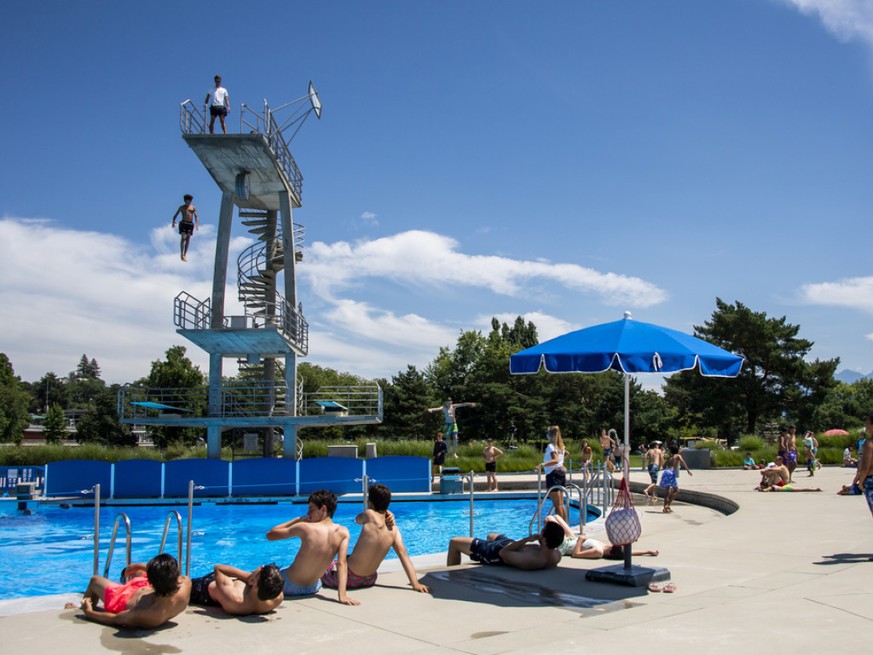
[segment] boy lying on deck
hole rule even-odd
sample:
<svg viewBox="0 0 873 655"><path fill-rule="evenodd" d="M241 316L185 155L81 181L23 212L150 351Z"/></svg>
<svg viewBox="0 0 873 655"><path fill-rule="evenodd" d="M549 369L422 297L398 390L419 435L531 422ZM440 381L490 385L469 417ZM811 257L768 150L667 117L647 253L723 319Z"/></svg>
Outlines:
<svg viewBox="0 0 873 655"><path fill-rule="evenodd" d="M502 534L492 533L488 535L486 540L464 537L455 537L450 540L446 566L454 566L461 564L461 554L467 554L473 561L487 565L504 565L526 570L539 570L555 567L561 559L560 547L564 539L564 533L562 527L556 523L548 522L544 525L542 534L535 534L519 540L513 540Z"/></svg>
<svg viewBox="0 0 873 655"><path fill-rule="evenodd" d="M190 579L180 574L178 562L172 555L162 554L153 558L146 564L132 564L125 569L125 583L116 583L102 576L92 576L80 606L87 619L103 624L122 627L146 629L159 627L185 610L188 604L191 587ZM67 603L65 609L75 608L75 604ZM102 610L95 607L99 601L103 603Z"/></svg>
<svg viewBox="0 0 873 655"><path fill-rule="evenodd" d="M278 567L274 564L262 565L250 573L228 565L216 564L212 573L191 580L190 604L208 607L220 607L228 614L240 616L268 613L280 605L284 596L283 592L284 580Z"/></svg>

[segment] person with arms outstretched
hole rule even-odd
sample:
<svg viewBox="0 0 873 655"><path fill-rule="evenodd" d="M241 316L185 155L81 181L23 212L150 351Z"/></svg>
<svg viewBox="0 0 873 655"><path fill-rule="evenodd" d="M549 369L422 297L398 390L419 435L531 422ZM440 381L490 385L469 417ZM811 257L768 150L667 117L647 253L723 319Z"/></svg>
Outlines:
<svg viewBox="0 0 873 655"><path fill-rule="evenodd" d="M472 402L458 403L453 403L452 399L448 398L444 405L426 410L430 413L438 411L442 411L444 416L444 433L447 443L452 443L452 453L454 458L458 457L457 453L458 441L458 427L456 419L456 409L466 407L476 407L477 403Z"/></svg>

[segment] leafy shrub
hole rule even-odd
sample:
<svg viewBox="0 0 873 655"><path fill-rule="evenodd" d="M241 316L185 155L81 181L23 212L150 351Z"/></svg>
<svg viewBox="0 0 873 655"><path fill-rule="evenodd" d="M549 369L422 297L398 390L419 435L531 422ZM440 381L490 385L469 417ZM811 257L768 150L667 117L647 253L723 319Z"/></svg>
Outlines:
<svg viewBox="0 0 873 655"><path fill-rule="evenodd" d="M740 438L738 450L744 454L746 452L750 452L754 453L764 448L765 445L764 441L761 437L754 435L745 435Z"/></svg>
<svg viewBox="0 0 873 655"><path fill-rule="evenodd" d="M711 450L713 457L715 467L741 467L743 464L744 452L721 449L719 450Z"/></svg>

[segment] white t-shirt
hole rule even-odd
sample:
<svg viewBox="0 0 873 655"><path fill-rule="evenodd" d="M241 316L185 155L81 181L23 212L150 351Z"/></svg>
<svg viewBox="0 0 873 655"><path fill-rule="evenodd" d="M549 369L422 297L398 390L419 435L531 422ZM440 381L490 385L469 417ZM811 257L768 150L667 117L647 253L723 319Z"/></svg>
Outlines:
<svg viewBox="0 0 873 655"><path fill-rule="evenodd" d="M224 87L218 86L220 87L209 89L208 93L211 97L211 105L214 106L225 107L226 105L228 95L227 91Z"/></svg>
<svg viewBox="0 0 873 655"><path fill-rule="evenodd" d="M557 453L557 463L553 465L544 467L545 474L549 474L557 468L564 468L564 454L563 450L559 452L554 444L549 443L545 450L543 462L548 462L554 459Z"/></svg>

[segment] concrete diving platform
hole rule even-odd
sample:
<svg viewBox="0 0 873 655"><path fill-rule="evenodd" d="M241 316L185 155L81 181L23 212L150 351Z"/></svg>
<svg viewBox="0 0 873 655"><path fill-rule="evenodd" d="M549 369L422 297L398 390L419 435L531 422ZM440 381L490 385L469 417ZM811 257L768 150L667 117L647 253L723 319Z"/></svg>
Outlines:
<svg viewBox="0 0 873 655"><path fill-rule="evenodd" d="M236 203L239 207L272 211L280 211L279 194L288 190L293 208L301 208L302 177L284 143L273 143L279 153L274 152L268 137L260 133L245 134L184 134L183 138L200 160L223 192L236 194ZM237 177L240 173L248 173L248 188L245 194L238 194Z"/></svg>

